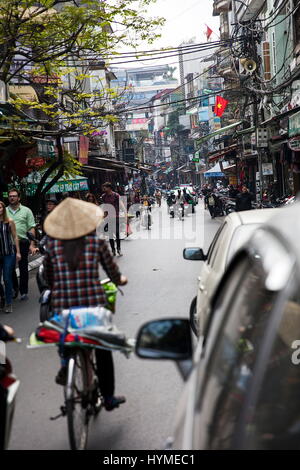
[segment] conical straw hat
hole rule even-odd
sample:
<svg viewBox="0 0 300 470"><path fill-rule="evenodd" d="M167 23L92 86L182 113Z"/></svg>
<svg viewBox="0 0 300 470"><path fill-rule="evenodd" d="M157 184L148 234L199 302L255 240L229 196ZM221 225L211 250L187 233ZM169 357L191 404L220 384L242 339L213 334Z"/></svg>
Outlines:
<svg viewBox="0 0 300 470"><path fill-rule="evenodd" d="M92 203L87 202L72 198L66 198L45 218L44 229L47 234L53 238L63 240L68 240L82 237L94 231L103 219L104 215L102 209L98 206Z"/></svg>

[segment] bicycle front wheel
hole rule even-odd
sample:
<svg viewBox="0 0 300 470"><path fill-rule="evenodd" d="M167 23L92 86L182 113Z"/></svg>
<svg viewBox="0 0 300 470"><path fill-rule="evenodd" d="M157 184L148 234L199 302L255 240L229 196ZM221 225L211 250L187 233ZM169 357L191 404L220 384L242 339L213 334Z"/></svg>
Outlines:
<svg viewBox="0 0 300 470"><path fill-rule="evenodd" d="M89 414L88 405L88 363L84 351L78 350L69 360L68 367L67 384L65 389L66 409L68 427L69 439L71 450L83 450L86 448L88 435Z"/></svg>

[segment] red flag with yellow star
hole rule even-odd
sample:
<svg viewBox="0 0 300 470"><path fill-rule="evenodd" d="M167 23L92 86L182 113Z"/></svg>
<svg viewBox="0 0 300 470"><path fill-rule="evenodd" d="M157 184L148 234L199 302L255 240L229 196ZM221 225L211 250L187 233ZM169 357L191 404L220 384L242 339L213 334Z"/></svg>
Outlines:
<svg viewBox="0 0 300 470"><path fill-rule="evenodd" d="M222 116L225 110L228 103L228 100L227 100L220 96L216 96L216 100L214 110L214 114L220 117Z"/></svg>

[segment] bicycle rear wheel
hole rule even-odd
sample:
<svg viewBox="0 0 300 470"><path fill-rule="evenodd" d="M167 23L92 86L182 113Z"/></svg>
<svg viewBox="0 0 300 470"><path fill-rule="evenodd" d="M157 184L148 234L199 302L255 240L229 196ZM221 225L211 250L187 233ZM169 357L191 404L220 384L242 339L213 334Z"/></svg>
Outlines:
<svg viewBox="0 0 300 470"><path fill-rule="evenodd" d="M79 349L74 354L69 360L68 366L67 385L65 389L66 409L68 427L69 439L71 450L84 450L86 447L88 435L89 414L88 405L88 364L85 352Z"/></svg>

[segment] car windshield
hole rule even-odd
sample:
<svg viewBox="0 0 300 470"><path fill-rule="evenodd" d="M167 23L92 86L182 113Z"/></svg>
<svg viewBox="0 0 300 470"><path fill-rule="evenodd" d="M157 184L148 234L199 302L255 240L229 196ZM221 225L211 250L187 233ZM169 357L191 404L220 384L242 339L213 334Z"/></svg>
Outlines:
<svg viewBox="0 0 300 470"><path fill-rule="evenodd" d="M230 243L227 255L226 265L229 265L228 264L234 255L245 242L249 239L252 234L252 233L261 225L257 223L257 224L253 223L255 224L247 224L241 225L235 230Z"/></svg>

